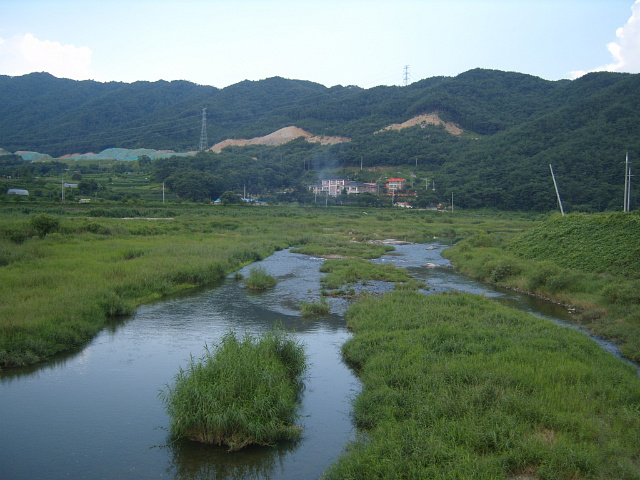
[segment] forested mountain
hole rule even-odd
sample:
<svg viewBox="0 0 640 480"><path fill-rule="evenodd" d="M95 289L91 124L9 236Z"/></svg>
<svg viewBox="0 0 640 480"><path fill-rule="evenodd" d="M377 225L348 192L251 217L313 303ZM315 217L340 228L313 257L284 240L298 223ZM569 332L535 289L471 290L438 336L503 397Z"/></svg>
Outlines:
<svg viewBox="0 0 640 480"><path fill-rule="evenodd" d="M622 205L625 153L633 160L640 156L640 75L595 72L576 80L550 81L519 73L477 69L452 77L427 78L404 87L384 86L367 89L350 86L326 87L309 81L289 80L277 77L259 81L246 81L221 89L183 81L165 82L105 83L59 79L43 72L17 77L0 76L0 147L10 151L36 151L57 156L73 153L98 152L110 147L167 149L182 151L198 149L202 107L207 109L207 132L210 145L228 138L250 138L265 135L292 124L314 134L349 137L351 142L333 146L310 145L300 140L281 147L226 148L221 154L201 153L194 159L155 161L159 180L206 172L211 179L234 187L249 182L257 192L298 185L316 180L323 170L352 167L413 166L416 182L431 179L438 187L418 193L433 201L443 201L454 192L458 206L546 210L555 208L555 196L548 166L552 163L566 207L592 210L615 209ZM387 126L433 112L445 121L454 123L463 130L463 135L453 135L440 126L421 125L405 129L378 132ZM352 174L363 180L378 180L366 170Z"/></svg>

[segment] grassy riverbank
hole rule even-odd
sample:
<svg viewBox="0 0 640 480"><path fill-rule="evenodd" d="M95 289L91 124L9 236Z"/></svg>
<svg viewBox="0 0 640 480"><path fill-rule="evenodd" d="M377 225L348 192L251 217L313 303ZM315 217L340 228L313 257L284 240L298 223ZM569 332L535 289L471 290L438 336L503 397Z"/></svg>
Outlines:
<svg viewBox="0 0 640 480"><path fill-rule="evenodd" d="M392 238L420 242L432 241L434 237L463 237L479 231L519 231L532 224L528 218L506 214L425 212L396 209L364 211L344 208L291 208L287 207L235 208L173 204L170 209L162 206L95 208L77 205L2 206L0 213L0 367L33 364L65 351L81 347L106 325L110 318L128 315L139 305L179 291L210 284L245 265L266 257L276 250L294 246L320 251L367 257L381 255L387 248L366 242Z"/></svg>
<svg viewBox="0 0 640 480"><path fill-rule="evenodd" d="M574 319L595 334L609 338L619 343L622 354L629 358L640 362L640 214L612 214L556 216L518 235L484 233L475 235L446 250L444 255L450 258L460 272L493 284L536 294L578 308Z"/></svg>
<svg viewBox="0 0 640 480"><path fill-rule="evenodd" d="M326 474L327 479L419 478L447 479L592 478L640 479L638 452L640 437L640 381L636 370L605 352L584 335L479 297L464 294L427 296L411 292L394 291L381 298L364 298L348 311L348 322L355 336L342 347L346 361L355 368L364 385L354 404L354 417L361 434L344 455Z"/></svg>

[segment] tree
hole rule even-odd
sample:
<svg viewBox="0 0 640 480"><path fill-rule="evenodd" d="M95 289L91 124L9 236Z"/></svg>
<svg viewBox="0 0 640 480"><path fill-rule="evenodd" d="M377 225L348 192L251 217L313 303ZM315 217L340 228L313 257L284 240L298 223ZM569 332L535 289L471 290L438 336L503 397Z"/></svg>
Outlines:
<svg viewBox="0 0 640 480"><path fill-rule="evenodd" d="M98 189L98 185L95 179L90 179L80 182L78 185L78 192L83 195L89 195L95 193Z"/></svg>
<svg viewBox="0 0 640 480"><path fill-rule="evenodd" d="M181 172L176 172L166 179L166 186L172 190L175 194L184 199L196 202L216 199L219 195L222 189L221 187L222 183L218 177L208 173L192 170Z"/></svg>
<svg viewBox="0 0 640 480"><path fill-rule="evenodd" d="M142 155L138 157L138 164L141 171L145 171L150 167L152 162L150 157L146 155Z"/></svg>
<svg viewBox="0 0 640 480"><path fill-rule="evenodd" d="M243 202L241 195L238 194L231 191L225 191L220 197L221 200L223 205L242 204Z"/></svg>

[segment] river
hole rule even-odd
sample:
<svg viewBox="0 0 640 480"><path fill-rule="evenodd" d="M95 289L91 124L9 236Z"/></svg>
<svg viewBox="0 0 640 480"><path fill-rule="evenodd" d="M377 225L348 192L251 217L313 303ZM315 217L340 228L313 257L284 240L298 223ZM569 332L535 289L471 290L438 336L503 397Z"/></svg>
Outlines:
<svg viewBox="0 0 640 480"><path fill-rule="evenodd" d="M299 302L318 300L321 259L284 250L260 262L267 272L279 278L276 288L262 292L251 292L231 276L216 285L139 308L134 315L103 330L82 350L34 367L0 372L0 479L201 479L316 479L342 452L346 443L356 435L350 419L350 403L360 387L357 380L341 360L340 347L349 337L342 314L348 305L344 300L332 299L332 315L311 320L300 317ZM198 357L230 330L260 334L279 322L305 345L311 365L302 399L301 420L304 431L303 439L270 447L254 447L230 454L221 448L200 445L189 441L171 443L167 430L169 420L157 393L172 381L179 368L185 368L191 356ZM394 263L429 285L426 294L457 290L480 294L557 322L567 321L571 315L562 307L512 292L496 290L454 272L440 253L445 245L398 245L395 251L375 261ZM384 291L394 286L374 281L368 288ZM603 341L599 343L615 354L615 347ZM247 266L240 272L246 275L253 266Z"/></svg>

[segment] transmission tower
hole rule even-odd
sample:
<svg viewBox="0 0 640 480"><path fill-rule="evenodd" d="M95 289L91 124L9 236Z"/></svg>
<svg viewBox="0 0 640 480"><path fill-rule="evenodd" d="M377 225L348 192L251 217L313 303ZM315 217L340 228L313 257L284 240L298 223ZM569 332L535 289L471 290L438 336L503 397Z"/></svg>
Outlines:
<svg viewBox="0 0 640 480"><path fill-rule="evenodd" d="M206 108L202 108L202 123L200 139L199 147L199 151L203 151L206 150L207 146L207 142L206 119Z"/></svg>
<svg viewBox="0 0 640 480"><path fill-rule="evenodd" d="M404 86L407 86L409 82L409 65L405 65L404 70L404 75L403 80L404 78Z"/></svg>

